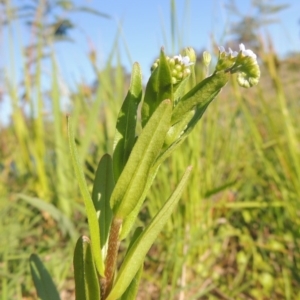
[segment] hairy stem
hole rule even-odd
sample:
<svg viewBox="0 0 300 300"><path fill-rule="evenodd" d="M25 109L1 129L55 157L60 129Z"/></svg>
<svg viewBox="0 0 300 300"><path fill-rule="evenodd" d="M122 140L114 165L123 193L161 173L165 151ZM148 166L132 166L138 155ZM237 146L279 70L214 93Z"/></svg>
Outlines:
<svg viewBox="0 0 300 300"><path fill-rule="evenodd" d="M121 225L122 225L122 221L123 220L114 218L111 226L108 245L107 256L105 262L105 277L103 281L101 281L105 284L102 284L103 291L101 291L102 295L105 300L111 290L113 283L116 265L117 260L117 256L120 242L118 238Z"/></svg>

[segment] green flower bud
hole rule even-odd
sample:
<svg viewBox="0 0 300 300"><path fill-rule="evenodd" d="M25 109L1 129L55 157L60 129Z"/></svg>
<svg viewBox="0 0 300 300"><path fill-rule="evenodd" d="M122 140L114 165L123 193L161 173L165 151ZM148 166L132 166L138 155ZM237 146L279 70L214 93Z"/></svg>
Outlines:
<svg viewBox="0 0 300 300"><path fill-rule="evenodd" d="M191 74L191 70L189 68L185 68L184 71L183 76L184 78L190 75Z"/></svg>
<svg viewBox="0 0 300 300"><path fill-rule="evenodd" d="M169 61L169 63L170 67L171 67L175 66L175 62L174 58L170 58Z"/></svg>
<svg viewBox="0 0 300 300"><path fill-rule="evenodd" d="M190 66L193 65L193 61L192 63L189 56L184 56L178 55L171 58L167 57L166 56L171 71L172 77L172 83L175 84L179 83L183 78L185 78L191 74ZM159 59L157 59L151 67L151 72L152 72L158 67L159 63ZM193 57L195 51L191 48L187 48L189 54Z"/></svg>
<svg viewBox="0 0 300 300"><path fill-rule="evenodd" d="M172 80L172 84L176 84L177 83L177 79L174 77L172 77L171 82Z"/></svg>
<svg viewBox="0 0 300 300"><path fill-rule="evenodd" d="M186 48L181 51L181 55L184 57L186 56L188 57L190 62L193 64L196 62L196 58L197 58L196 54L193 48L189 47Z"/></svg>
<svg viewBox="0 0 300 300"><path fill-rule="evenodd" d="M179 72L177 76L177 79L180 80L183 78L183 72Z"/></svg>
<svg viewBox="0 0 300 300"><path fill-rule="evenodd" d="M182 71L183 67L182 65L177 64L175 67L176 70L178 71Z"/></svg>
<svg viewBox="0 0 300 300"><path fill-rule="evenodd" d="M229 52L226 52L224 48L223 46L219 47L219 57L216 68L216 71L220 71L229 69L230 68L234 65L236 59L237 53L238 52L233 52L229 47Z"/></svg>
<svg viewBox="0 0 300 300"><path fill-rule="evenodd" d="M203 61L205 66L208 67L211 61L211 54L209 52L205 51L203 53Z"/></svg>

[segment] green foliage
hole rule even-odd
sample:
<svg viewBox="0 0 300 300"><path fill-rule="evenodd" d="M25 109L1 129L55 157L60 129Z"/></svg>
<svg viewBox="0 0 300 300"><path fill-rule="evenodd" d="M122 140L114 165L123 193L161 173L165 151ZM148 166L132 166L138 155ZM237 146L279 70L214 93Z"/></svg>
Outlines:
<svg viewBox="0 0 300 300"><path fill-rule="evenodd" d="M30 268L32 276L35 286L37 290L38 297L43 300L60 300L60 298L55 286L50 275L45 267L37 255L33 254L30 257Z"/></svg>
<svg viewBox="0 0 300 300"><path fill-rule="evenodd" d="M94 263L92 252L89 239L84 236L79 238L75 247L74 254L74 269L75 287L75 291L76 299L89 300L95 299L96 300L100 300L100 290L98 278L96 269Z"/></svg>
<svg viewBox="0 0 300 300"><path fill-rule="evenodd" d="M205 79L186 94L180 101L174 110L172 116L172 124L174 124L180 120L184 115L195 108L196 108L196 115L202 115L205 110L206 106L214 99L219 92L222 87L228 82L228 74L223 72L219 72L221 73L213 74L212 76ZM200 117L196 117L198 122L199 118Z"/></svg>
<svg viewBox="0 0 300 300"><path fill-rule="evenodd" d="M129 250L125 257L116 279L115 284L112 290L107 299L109 300L118 299L125 291L143 263L145 256L154 242L157 236L163 228L170 216L179 200L185 186L186 186L191 170L191 168L188 168L179 184L176 189L157 214L151 221L150 223L138 237L134 243Z"/></svg>
<svg viewBox="0 0 300 300"><path fill-rule="evenodd" d="M169 65L163 50L162 48L160 56L160 62L158 68L156 68L150 77L146 87L144 100L142 107L142 123L143 127L144 127L153 113L163 100L169 99L173 104L173 87L171 73Z"/></svg>
<svg viewBox="0 0 300 300"><path fill-rule="evenodd" d="M120 230L119 241L123 240L119 250L120 258L116 265L125 277L117 275L115 283L124 293L120 299L135 299L137 294L147 300L147 293L158 299L218 299L222 298L235 299L299 299L299 194L300 163L298 154L299 134L297 127L299 111L297 95L299 90L297 73L292 71L289 61L278 61L270 46L259 50L263 65L261 83L258 87L245 92L231 79L217 101L210 103L209 99L191 104L192 111L185 114L169 128L160 152L149 170L146 184L133 209L124 219ZM24 96L32 107L34 95L38 95L40 107L36 114L26 115L19 102L23 92L13 78L7 78L6 82L13 109L13 123L7 128L1 128L0 161L0 227L1 237L0 254L1 260L0 293L3 299L34 297L28 264L29 253L38 253L57 284L57 291L73 291L71 260L75 237L88 231L68 149L65 119L60 109L61 102L57 67L53 58L51 95L53 118L44 118L41 81L41 71L36 74L34 84L24 61ZM109 63L102 72L94 66L97 76L103 83L93 93L79 85L72 96L72 123L74 132L71 146L77 172L89 211L90 235L99 228L100 238L89 244L85 238L80 238L74 256L81 253L74 261L83 263L75 270L82 271L90 267L92 280L81 281L80 273L75 273L76 287L87 286L79 291L98 291L93 263L100 252L105 263L113 215L109 208L109 200L115 185L113 175L122 173L141 134L151 120L150 115L143 130L139 130L139 116L136 112L141 88L139 68L135 65L129 92L118 116L126 85L126 77L120 65L114 70ZM206 87L200 83L210 82L218 78L204 80L204 65L198 62L195 66L195 84L189 78L173 91L173 114L179 99L188 98L187 89L196 85L200 98ZM47 273L40 260L33 254L32 265L38 287ZM188 164L194 167L184 188L180 200L174 196L178 191L178 184ZM141 263L149 248L150 238L156 240L145 260L144 272L134 264L136 256ZM124 114L114 137L114 122ZM116 149L117 142L126 153L122 158ZM48 284L54 292L53 280L47 275ZM131 235L136 225L145 227ZM131 131L126 133L122 124L127 124ZM129 118L124 120L125 111L130 111ZM106 153L114 149L113 159ZM113 286L111 293L120 293ZM173 208L175 214L167 219Z"/></svg>
<svg viewBox="0 0 300 300"><path fill-rule="evenodd" d="M92 244L92 249L94 256L95 264L100 275L104 277L104 262L101 250L101 242L100 229L98 224L98 220L95 206L93 202L90 194L85 180L83 171L80 165L78 158L78 154L76 148L73 132L71 127L70 120L68 123L69 143L70 151L75 172L76 178L78 181L81 192L85 205L88 221Z"/></svg>
<svg viewBox="0 0 300 300"><path fill-rule="evenodd" d="M157 68L153 70L154 78L158 73L154 89L146 89L145 99L151 99L147 93L153 96L154 106L152 102L146 103L148 109L141 121L145 126L134 144L138 104L141 98L141 75L138 65L134 65L130 89L118 117L117 123L116 144L113 162L109 155L104 155L101 160L97 169L91 197L87 186L76 147L72 126L69 120L68 125L69 147L75 173L85 205L91 239L91 247L87 238L79 239L75 248L74 261L76 292L76 299L89 299L96 294L99 299L119 299L125 292L130 298L137 293L137 280L146 255L155 240L166 224L181 196L192 168L189 168L170 197L153 218L143 232L135 236L117 273L117 260L120 241L123 237L122 226L123 221L130 215L130 222L126 229L126 235L134 222L138 211L156 174L161 163L174 151L176 147L164 147L167 134L170 130L174 133L172 126L178 122L182 114L189 114L189 119L182 118L186 123L179 122L182 132L174 131L180 134L173 136L173 144L178 145L182 135L187 136L191 131L190 121L195 125L194 114L199 121L208 105L227 82L229 72L234 73L236 69L247 73L249 68L256 64L255 56L249 49L247 53L243 48L236 57L236 62L232 55L220 50L219 58L223 64L217 64L218 68L211 77L205 79L184 95L184 90L178 87L181 83L185 85L185 81L191 73L189 56L177 56L167 59L162 50ZM174 82L171 78L170 65L176 71L177 78ZM177 85L178 90L176 99L172 99L173 85ZM113 165L117 179L116 186L114 182ZM228 60L233 63L232 67L223 63ZM190 48L187 53L195 55ZM178 70L185 72L178 76ZM175 116L172 124L172 116ZM39 288L35 279L35 285Z"/></svg>
<svg viewBox="0 0 300 300"><path fill-rule="evenodd" d="M124 144L122 148L115 147L114 160L110 165L110 158L105 165L99 164L98 170L104 174L100 177L96 175L93 191L94 207L91 206L91 201L80 165L73 134L69 123L68 129L71 155L76 176L79 184L86 208L92 243L93 256L88 245L74 257L74 268L79 268L79 277L84 275L84 282L88 282L87 267L95 262L99 273L101 299L118 299L126 292L131 298L136 292L137 287L135 278L140 271L147 253L168 220L186 185L191 168L188 169L172 195L160 209L142 233L135 237L116 275L116 267L119 245L122 235L119 237L124 219L131 215L130 223L126 230L131 227L137 212L135 208L140 208L142 203L162 161L161 157L167 158L175 148L163 147L167 134L183 115L191 112L196 115L197 122L201 117L207 106L215 97L228 80L228 74L241 70L246 73L253 65L257 65L254 53L241 47L238 55L227 54L220 50L219 60L232 62L232 68L227 64L217 64L218 68L211 77L205 79L184 95L178 94L178 99L172 99L173 84L185 84L185 80L190 74L190 56L178 56L168 60L162 51L149 83L145 93L144 114L141 123L145 125L133 146L136 129L136 119L138 106L141 96L141 76L138 66L134 65L131 83L131 87L117 120L117 143L123 139L132 142ZM95 293L95 270L91 269L91 285L85 284L83 288L76 288L77 299L86 298ZM176 81L172 81L170 67L171 65L185 71L186 76L180 75ZM189 123L196 124L195 120L182 118L186 121L185 128L180 124L186 136L191 130ZM115 166L117 181L114 187L111 165ZM180 141L182 133L172 138L175 145ZM97 197L103 197L104 205L99 209ZM108 196L97 187L107 186L104 191L109 190ZM104 256L99 250L99 242L104 250ZM105 235L105 239L100 237L101 227ZM83 280L77 280L75 284L80 284ZM83 289L83 294L79 297L79 291ZM96 222L96 209L99 226ZM132 219L132 211L136 212ZM89 260L85 264L85 257ZM172 116L175 116L172 124ZM149 102L152 97L153 103ZM119 127L122 122L123 128ZM102 179L103 182L96 182ZM129 134L130 129L133 133ZM107 239L109 229L109 238Z"/></svg>
<svg viewBox="0 0 300 300"><path fill-rule="evenodd" d="M97 215L99 215L98 220L99 230L100 228L101 248L103 249L107 242L109 233L110 226L112 219L112 211L110 205L110 200L111 196L114 186L114 181L112 164L112 160L110 156L106 153L101 159L97 168L93 186L92 197L93 202Z"/></svg>
<svg viewBox="0 0 300 300"><path fill-rule="evenodd" d="M140 135L133 149L126 165L117 183L110 200L112 209L117 217L123 219L134 209L145 188L150 170L163 144L165 137L170 125L171 115L171 104L170 100L166 100L161 103Z"/></svg>
<svg viewBox="0 0 300 300"><path fill-rule="evenodd" d="M137 271L131 282L128 286L126 290L123 294L120 299L123 300L127 300L125 299L131 300L132 298L132 300L136 299L136 298L138 291L140 281L143 270L143 265L141 265L140 269ZM141 227L137 227L131 239L130 244L127 251L127 256L129 249L130 251L132 247L141 233L142 233L142 229Z"/></svg>
<svg viewBox="0 0 300 300"><path fill-rule="evenodd" d="M137 122L137 114L138 106L142 98L142 76L139 64L135 63L133 67L132 73L131 82L128 93L123 103L117 119L116 130L114 144L113 158L114 166L114 177L116 181L117 181L125 166L134 145L136 136L135 137Z"/></svg>

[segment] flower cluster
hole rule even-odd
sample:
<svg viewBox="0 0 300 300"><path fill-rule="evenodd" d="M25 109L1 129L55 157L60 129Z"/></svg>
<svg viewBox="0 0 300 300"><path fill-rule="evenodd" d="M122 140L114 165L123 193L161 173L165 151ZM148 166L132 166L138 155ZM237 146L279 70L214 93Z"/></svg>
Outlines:
<svg viewBox="0 0 300 300"><path fill-rule="evenodd" d="M222 71L220 70L228 71L233 74L233 73L237 73L237 80L240 86L248 88L257 84L259 80L260 76L260 70L257 61L257 56L253 51L249 49L245 49L244 44L239 44L239 52L233 51L229 48L228 52L225 51L224 47L219 47L219 57L218 62L216 67L216 71Z"/></svg>
<svg viewBox="0 0 300 300"><path fill-rule="evenodd" d="M172 77L172 83L175 84L179 83L181 81L185 78L189 76L191 72L190 66L194 64L188 55L184 56L180 54L170 58L170 57L167 56L166 58L168 62L171 71ZM152 72L158 67L159 63L159 59L157 59L154 63L151 68L151 72Z"/></svg>

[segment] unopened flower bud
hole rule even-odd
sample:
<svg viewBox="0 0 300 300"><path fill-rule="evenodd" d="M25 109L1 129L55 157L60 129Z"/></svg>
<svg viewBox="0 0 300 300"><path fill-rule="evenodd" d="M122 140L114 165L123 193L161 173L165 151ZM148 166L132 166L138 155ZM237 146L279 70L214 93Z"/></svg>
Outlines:
<svg viewBox="0 0 300 300"><path fill-rule="evenodd" d="M197 58L196 54L193 48L192 47L188 47L184 49L183 49L181 53L183 55L181 56L186 56L188 57L190 62L193 64L196 62L196 58Z"/></svg>
<svg viewBox="0 0 300 300"><path fill-rule="evenodd" d="M170 68L171 66L172 68L175 64L175 62L174 58L170 58L169 61Z"/></svg>
<svg viewBox="0 0 300 300"><path fill-rule="evenodd" d="M211 54L209 52L205 51L203 53L203 62L206 67L208 67L211 61Z"/></svg>
<svg viewBox="0 0 300 300"><path fill-rule="evenodd" d="M191 70L187 68L185 69L184 70L183 76L184 78L190 75L191 74Z"/></svg>
<svg viewBox="0 0 300 300"><path fill-rule="evenodd" d="M177 64L175 67L175 68L177 71L181 71L183 69L182 65Z"/></svg>
<svg viewBox="0 0 300 300"><path fill-rule="evenodd" d="M190 75L191 72L189 67L195 63L191 61L190 56L192 57L194 59L195 55L194 50L191 48L187 48L184 50L191 56L187 55L183 56L180 54L175 56L171 58L170 57L166 57L166 59L170 68L171 73L172 77L172 82L173 84L177 84L185 78ZM151 69L152 72L158 67L159 63L159 59L158 58L152 66Z"/></svg>

